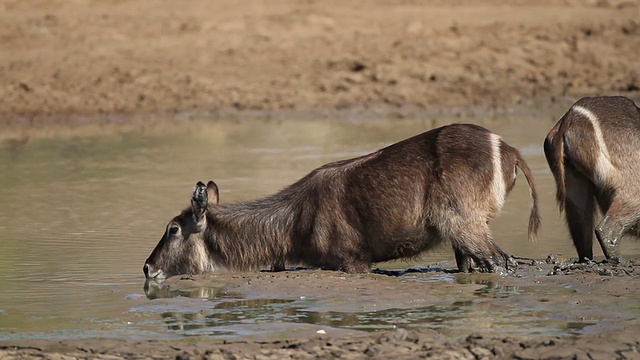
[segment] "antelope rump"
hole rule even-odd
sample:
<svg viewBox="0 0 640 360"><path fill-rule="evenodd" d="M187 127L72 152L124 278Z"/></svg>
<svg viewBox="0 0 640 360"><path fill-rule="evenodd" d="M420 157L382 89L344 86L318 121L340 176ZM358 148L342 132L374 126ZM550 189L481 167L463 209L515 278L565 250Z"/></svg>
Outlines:
<svg viewBox="0 0 640 360"><path fill-rule="evenodd" d="M566 112L550 131L544 142L545 156L555 179L557 190L557 201L561 210L565 211L567 224L580 261L593 259L593 243L595 219L599 208L604 217L595 227L595 234L606 258L612 262L618 262L620 258L619 244L622 237L628 234L639 236L640 205L640 110L631 99L616 96L614 97L589 97L580 99Z"/></svg>

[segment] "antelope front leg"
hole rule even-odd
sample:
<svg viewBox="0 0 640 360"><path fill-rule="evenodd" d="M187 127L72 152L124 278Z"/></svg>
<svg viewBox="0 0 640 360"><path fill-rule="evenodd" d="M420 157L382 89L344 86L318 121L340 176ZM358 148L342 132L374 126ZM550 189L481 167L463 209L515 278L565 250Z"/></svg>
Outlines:
<svg viewBox="0 0 640 360"><path fill-rule="evenodd" d="M458 268L460 272L465 272L465 273L474 271L475 265L473 258L470 256L465 254L465 253L458 249L454 249L455 257Z"/></svg>
<svg viewBox="0 0 640 360"><path fill-rule="evenodd" d="M596 236L600 244L604 254L607 260L613 263L619 263L620 261L619 242L626 231L625 227L620 224L607 214L595 229Z"/></svg>
<svg viewBox="0 0 640 360"><path fill-rule="evenodd" d="M572 167L567 167L565 181L567 190L565 202L565 208L567 224L575 247L578 254L578 262L583 262L587 260L593 260L594 214L596 210L595 197L594 199L595 190L590 180L576 170Z"/></svg>
<svg viewBox="0 0 640 360"><path fill-rule="evenodd" d="M276 260L271 266L271 271L274 272L278 272L285 271L286 269L284 260Z"/></svg>
<svg viewBox="0 0 640 360"><path fill-rule="evenodd" d="M509 273L514 273L517 267L517 262L509 255L500 249L491 236L487 229L476 234L473 234L468 231L461 231L458 236L451 238L454 250L458 267L461 272L471 272L475 271L482 272Z"/></svg>
<svg viewBox="0 0 640 360"><path fill-rule="evenodd" d="M475 259L476 263L481 264L479 269L476 271L485 272L490 272L502 274L509 273L515 273L518 264L516 260L510 255L506 253L501 250L497 254L495 253L488 257L484 256L483 258Z"/></svg>

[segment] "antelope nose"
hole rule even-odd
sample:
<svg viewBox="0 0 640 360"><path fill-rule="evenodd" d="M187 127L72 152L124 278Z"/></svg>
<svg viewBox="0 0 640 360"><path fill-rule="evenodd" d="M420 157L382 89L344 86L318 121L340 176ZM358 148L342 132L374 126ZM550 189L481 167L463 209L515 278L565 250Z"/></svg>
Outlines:
<svg viewBox="0 0 640 360"><path fill-rule="evenodd" d="M148 263L145 263L143 267L143 271L146 278L149 278L149 267Z"/></svg>

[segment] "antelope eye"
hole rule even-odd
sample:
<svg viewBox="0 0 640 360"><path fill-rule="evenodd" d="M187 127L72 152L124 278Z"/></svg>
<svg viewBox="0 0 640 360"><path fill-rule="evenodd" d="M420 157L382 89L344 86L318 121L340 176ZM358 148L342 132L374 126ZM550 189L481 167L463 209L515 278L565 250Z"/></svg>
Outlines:
<svg viewBox="0 0 640 360"><path fill-rule="evenodd" d="M179 226L176 224L170 224L168 228L168 233L171 237L171 235L175 235L179 230Z"/></svg>

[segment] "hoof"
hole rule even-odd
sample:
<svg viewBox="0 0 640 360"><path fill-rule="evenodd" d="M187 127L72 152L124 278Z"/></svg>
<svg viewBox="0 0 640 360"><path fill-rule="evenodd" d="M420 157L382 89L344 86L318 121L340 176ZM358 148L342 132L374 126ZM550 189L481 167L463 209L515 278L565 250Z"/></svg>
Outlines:
<svg viewBox="0 0 640 360"><path fill-rule="evenodd" d="M621 258L618 256L614 257L612 257L604 260L604 262L614 265L619 265L621 262Z"/></svg>

